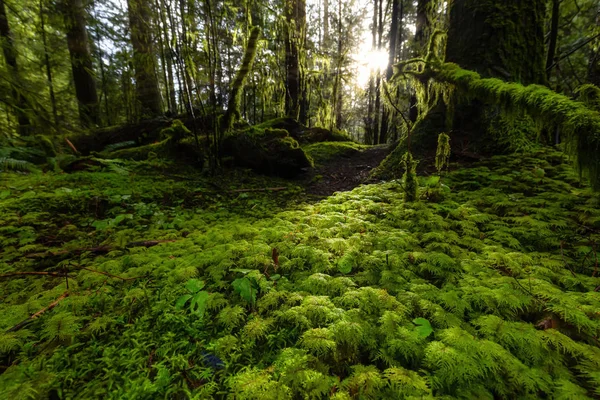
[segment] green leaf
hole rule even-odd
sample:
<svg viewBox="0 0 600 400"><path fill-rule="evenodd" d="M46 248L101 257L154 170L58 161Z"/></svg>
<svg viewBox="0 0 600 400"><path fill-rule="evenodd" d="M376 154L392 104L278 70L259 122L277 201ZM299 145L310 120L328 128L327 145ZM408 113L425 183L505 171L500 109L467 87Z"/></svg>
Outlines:
<svg viewBox="0 0 600 400"><path fill-rule="evenodd" d="M233 272L238 272L243 274L245 275L253 271L249 269L244 269L234 268L229 270Z"/></svg>
<svg viewBox="0 0 600 400"><path fill-rule="evenodd" d="M191 301L190 308L191 312L196 314L200 317L204 316L205 309L206 311L207 302L210 296L208 292L204 291L201 291L194 295Z"/></svg>
<svg viewBox="0 0 600 400"><path fill-rule="evenodd" d="M178 298L178 299L176 303L176 308L179 309L183 308L185 305L193 296L189 294L187 294Z"/></svg>
<svg viewBox="0 0 600 400"><path fill-rule="evenodd" d="M11 192L10 190L2 190L4 191L0 192L0 199L5 199L10 196Z"/></svg>
<svg viewBox="0 0 600 400"><path fill-rule="evenodd" d="M280 279L281 277L281 275L277 274L273 275L269 278L273 281L276 281Z"/></svg>
<svg viewBox="0 0 600 400"><path fill-rule="evenodd" d="M196 279L192 279L187 282L185 287L188 291L192 293L196 293L203 289L205 285L205 282L201 280Z"/></svg>
<svg viewBox="0 0 600 400"><path fill-rule="evenodd" d="M354 266L354 261L355 261L353 256L349 254L345 254L338 262L338 270L343 274L349 274L352 270Z"/></svg>
<svg viewBox="0 0 600 400"><path fill-rule="evenodd" d="M415 329L418 334L423 338L427 338L429 336L433 333L433 329L430 323L427 319L421 318L417 318L412 321L417 326Z"/></svg>
<svg viewBox="0 0 600 400"><path fill-rule="evenodd" d="M257 285L251 281L247 278L241 278L233 281L232 285L234 289L244 300L253 305L255 304L257 293Z"/></svg>

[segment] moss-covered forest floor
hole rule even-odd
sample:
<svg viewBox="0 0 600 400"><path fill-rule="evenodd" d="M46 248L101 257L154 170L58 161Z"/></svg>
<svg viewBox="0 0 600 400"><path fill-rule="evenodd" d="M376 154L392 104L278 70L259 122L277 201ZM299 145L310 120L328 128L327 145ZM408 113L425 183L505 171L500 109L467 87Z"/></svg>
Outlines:
<svg viewBox="0 0 600 400"><path fill-rule="evenodd" d="M95 171L66 174L3 174L0 178L0 383L0 398L120 399L193 398L277 399L526 398L586 399L600 397L600 253L600 199L580 181L561 153L541 148L531 153L500 157L454 168L440 180L423 177L420 202L404 203L402 187L395 181L361 186L317 201L310 200L300 182L266 178L237 170L215 178L197 176L197 172L162 162L116 162ZM331 194L313 186L328 179L327 161L340 155L318 146L308 150L322 170L310 178L313 194ZM361 154L371 160L384 155L382 148ZM279 191L243 191L285 187Z"/></svg>

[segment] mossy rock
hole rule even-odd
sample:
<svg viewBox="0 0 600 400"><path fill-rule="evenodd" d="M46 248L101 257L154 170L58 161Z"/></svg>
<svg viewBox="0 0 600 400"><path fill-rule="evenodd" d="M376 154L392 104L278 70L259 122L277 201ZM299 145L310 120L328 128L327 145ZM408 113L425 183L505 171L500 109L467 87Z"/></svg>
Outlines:
<svg viewBox="0 0 600 400"><path fill-rule="evenodd" d="M233 133L224 140L223 147L223 155L233 156L235 165L250 168L257 172L269 175L290 178L295 177L313 166L312 161L300 147L298 142L290 136L288 131L282 128L266 127L257 126L243 131Z"/></svg>
<svg viewBox="0 0 600 400"><path fill-rule="evenodd" d="M368 146L349 141L334 141L330 142L322 142L314 143L303 146L304 151L317 163L322 163L340 157L349 157L369 147Z"/></svg>

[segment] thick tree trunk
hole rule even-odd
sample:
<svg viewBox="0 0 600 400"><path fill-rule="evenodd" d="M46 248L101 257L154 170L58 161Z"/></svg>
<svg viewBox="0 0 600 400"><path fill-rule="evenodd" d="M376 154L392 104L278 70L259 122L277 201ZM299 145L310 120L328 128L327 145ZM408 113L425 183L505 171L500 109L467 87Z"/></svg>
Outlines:
<svg viewBox="0 0 600 400"><path fill-rule="evenodd" d="M415 39L415 52L414 56L417 57L424 55L431 30L432 22L428 11L433 0L418 0L416 14L416 27L414 41ZM419 116L417 105L417 100L415 95L412 95L410 101L409 118L414 124Z"/></svg>
<svg viewBox="0 0 600 400"><path fill-rule="evenodd" d="M306 4L305 0L287 0L286 7L286 20L287 24L286 35L286 99L285 103L286 115L298 120L300 123L305 124L307 119L306 100L306 89L303 76L304 50L306 39Z"/></svg>
<svg viewBox="0 0 600 400"><path fill-rule="evenodd" d="M136 94L137 100L141 107L141 117L152 117L162 114L161 99L156 70L156 61L153 47L151 23L152 19L151 17L150 4L145 0L128 0L128 10L131 33L131 38L134 56L133 60L136 84Z"/></svg>
<svg viewBox="0 0 600 400"><path fill-rule="evenodd" d="M446 51L446 61L455 63L465 69L476 71L484 78L495 78L527 84L544 84L546 80L545 67L546 63L544 38L545 0L505 0L501 3L495 0L454 0L450 9L450 23ZM449 110L442 106L434 107L420 123L415 126L412 143L422 152L428 154L435 153L438 133L450 131L454 143L464 143L470 148L470 152L485 152L502 150L494 142L495 138L486 134L490 126L498 123L495 116L485 104L478 101L470 102L461 102L457 100L453 114L448 116Z"/></svg>
<svg viewBox="0 0 600 400"><path fill-rule="evenodd" d="M99 106L92 60L86 26L85 8L82 0L66 0L63 4L63 15L65 22L67 41L70 57L76 95L78 102L80 119L83 126L90 127L99 124Z"/></svg>
<svg viewBox="0 0 600 400"><path fill-rule="evenodd" d="M4 0L0 0L0 40L6 64L11 74L11 78L13 82L12 93L14 104L12 104L19 126L19 133L23 135L31 134L31 125L30 120L27 114L28 105L22 94L17 88L14 82L20 81L17 60L17 53L14 44L13 38L7 16Z"/></svg>
<svg viewBox="0 0 600 400"><path fill-rule="evenodd" d="M46 70L46 75L48 83L51 104L53 115L53 123L56 125L58 122L58 115L57 106L52 73L48 48L45 24L45 17L43 4L43 0L40 0L39 5L39 14L41 27L42 40L44 51L44 58Z"/></svg>
<svg viewBox="0 0 600 400"><path fill-rule="evenodd" d="M550 37L548 49L546 65L546 69L547 79L549 80L552 74L552 68L555 61L556 50L557 48L558 36L560 13L560 0L552 0L553 6L552 8L551 25Z"/></svg>
<svg viewBox="0 0 600 400"><path fill-rule="evenodd" d="M393 0L392 5L392 10L389 40L389 59L385 77L387 83L393 75L393 66L396 60L396 56L399 33L399 28L403 16L401 0ZM380 139L380 143L387 143L388 139L389 124L389 120L392 114L387 108L384 108L382 117Z"/></svg>

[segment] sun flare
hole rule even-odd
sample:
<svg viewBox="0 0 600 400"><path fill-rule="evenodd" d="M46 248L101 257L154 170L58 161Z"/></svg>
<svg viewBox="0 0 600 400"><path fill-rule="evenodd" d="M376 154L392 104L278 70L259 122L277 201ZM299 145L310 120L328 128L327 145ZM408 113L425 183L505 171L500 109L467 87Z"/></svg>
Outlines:
<svg viewBox="0 0 600 400"><path fill-rule="evenodd" d="M371 73L375 72L379 70L382 71L386 69L389 61L389 55L387 51L377 50L369 50L367 51L362 51L357 54L356 58L358 66L357 77L356 79L359 86L363 86L367 84Z"/></svg>

